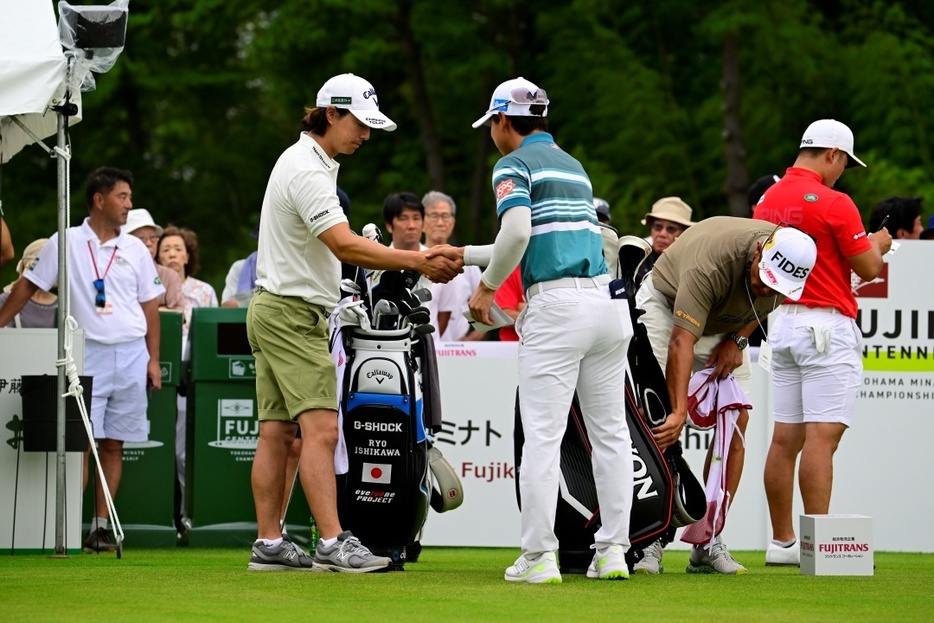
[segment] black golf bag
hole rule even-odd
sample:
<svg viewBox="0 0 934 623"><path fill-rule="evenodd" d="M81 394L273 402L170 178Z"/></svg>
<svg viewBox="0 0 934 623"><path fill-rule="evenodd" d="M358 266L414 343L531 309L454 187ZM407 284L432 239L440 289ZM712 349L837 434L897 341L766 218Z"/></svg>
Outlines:
<svg viewBox="0 0 934 623"><path fill-rule="evenodd" d="M682 457L680 443L661 453L650 429L663 422L671 409L665 378L651 348L645 328L637 319L643 312L635 307L636 270L647 252L640 239L625 237L619 249L619 266L622 277L609 284L613 297L628 299L634 332L628 351L630 373L625 378L625 413L633 445L634 477L633 500L630 521L630 549L626 556L630 567L641 558L643 548L673 531L672 525L679 527L696 521L706 510L706 499L703 489ZM559 561L561 573L584 573L593 558L594 535L601 525L591 459L591 447L576 393L569 412L567 427L562 441L560 458L561 482L554 530L559 541ZM522 446L524 440L517 392L516 408L515 455L517 469L517 498Z"/></svg>
<svg viewBox="0 0 934 623"><path fill-rule="evenodd" d="M399 271L383 272L380 287L373 287L368 309L389 308L379 300L391 301L397 313L395 319L368 314L375 322L364 321L361 326L348 323L335 330L340 341L334 346L343 348L343 373L340 395L343 434L347 449L349 470L337 478L338 510L342 526L351 531L376 554L391 557L394 569L403 569L408 545L412 544L425 522L433 492L429 465L446 461L430 444L429 433L441 429L441 418L434 348L427 312L412 299L411 286L415 283ZM458 482L445 484L445 504L432 504L438 512L455 508L462 500L462 490Z"/></svg>

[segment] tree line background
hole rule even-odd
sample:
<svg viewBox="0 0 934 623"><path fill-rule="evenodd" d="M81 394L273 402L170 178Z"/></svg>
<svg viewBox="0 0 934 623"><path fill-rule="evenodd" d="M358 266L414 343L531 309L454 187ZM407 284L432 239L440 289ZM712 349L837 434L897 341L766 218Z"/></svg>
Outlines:
<svg viewBox="0 0 934 623"><path fill-rule="evenodd" d="M382 226L380 203L390 192L444 190L458 201L457 243L488 243L497 229L489 175L498 155L486 129L474 130L469 125L486 110L494 86L520 74L546 90L552 101L548 120L559 144L583 163L598 195L611 202L613 222L623 233L646 234L640 220L657 198L678 194L694 208L694 220L720 214L747 215L746 188L762 174L781 174L794 161L800 136L811 121L830 116L854 129L857 153L869 168L848 170L836 187L850 193L865 215L877 201L892 195L931 196L934 190L931 142L934 138L934 4L923 0L724 0L716 3L691 0L396 0L132 0L125 50L110 73L97 76L97 90L83 94L83 121L72 128L72 214L75 225L86 215L81 182L90 170L104 163L129 169L135 174L134 206L148 208L159 223L191 227L199 236L203 267L200 276L221 291L228 265L256 248L250 234L256 225L269 172L280 153L297 139L304 105L313 105L317 89L332 75L351 71L374 84L382 108L400 127L393 133L377 131L353 157L341 157L340 184L352 200L351 227L358 231L371 220ZM55 161L31 146L3 167L2 200L18 253L33 239L53 233L56 223ZM16 277L10 264L2 270L3 284Z"/></svg>

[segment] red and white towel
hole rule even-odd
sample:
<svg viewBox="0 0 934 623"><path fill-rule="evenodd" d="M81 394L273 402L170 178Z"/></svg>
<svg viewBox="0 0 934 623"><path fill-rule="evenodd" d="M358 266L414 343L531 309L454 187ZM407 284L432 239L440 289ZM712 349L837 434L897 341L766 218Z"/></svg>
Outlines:
<svg viewBox="0 0 934 623"><path fill-rule="evenodd" d="M748 398L731 374L721 380L711 376L714 368L710 367L695 373L689 382L688 411L688 420L693 427L701 429L715 428L711 461L705 488L707 503L707 512L701 520L685 528L680 540L697 545L711 546L723 529L729 504L729 494L727 490L727 464L730 444L734 432L740 436L740 442L745 443L737 424L741 409L752 409Z"/></svg>

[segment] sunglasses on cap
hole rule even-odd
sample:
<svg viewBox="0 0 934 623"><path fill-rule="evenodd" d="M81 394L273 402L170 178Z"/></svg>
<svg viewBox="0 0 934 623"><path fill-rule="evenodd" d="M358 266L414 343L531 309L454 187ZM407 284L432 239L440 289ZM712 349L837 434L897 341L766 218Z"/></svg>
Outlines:
<svg viewBox="0 0 934 623"><path fill-rule="evenodd" d="M548 105L549 101L545 89L539 89L532 91L526 87L519 87L510 91L508 100L500 99L495 100L496 105L492 110L503 112L507 110L509 104L526 105Z"/></svg>
<svg viewBox="0 0 934 623"><path fill-rule="evenodd" d="M510 91L510 101L517 104L540 104L547 105L549 102L545 89L538 89L534 92L525 87L519 87Z"/></svg>
<svg viewBox="0 0 934 623"><path fill-rule="evenodd" d="M816 238L812 235L796 227L792 226L782 220L771 232L764 242L762 256L759 263L758 268L763 271L768 269L768 265L764 258L765 254L765 249L768 249L774 242L776 233L783 228L789 227L803 233L809 238L816 243Z"/></svg>
<svg viewBox="0 0 934 623"><path fill-rule="evenodd" d="M763 243L764 248L770 246L774 241L775 235L780 229L789 227L805 234L809 238L816 243L817 241L815 237L807 232L805 232L799 228L791 225L784 221L781 221L772 231Z"/></svg>

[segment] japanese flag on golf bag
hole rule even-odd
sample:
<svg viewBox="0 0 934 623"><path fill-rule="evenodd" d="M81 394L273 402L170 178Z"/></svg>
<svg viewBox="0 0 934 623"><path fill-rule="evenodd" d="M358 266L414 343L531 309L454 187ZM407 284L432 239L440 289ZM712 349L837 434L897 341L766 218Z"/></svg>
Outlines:
<svg viewBox="0 0 934 623"><path fill-rule="evenodd" d="M342 526L351 531L376 554L389 556L398 567L405 563L405 545L413 540L426 520L430 499L430 483L428 479L428 440L423 418L422 390L413 353L413 341L409 329L367 332L357 326L344 330L342 344L346 360L341 393L342 429L348 452L348 473L338 477L338 511Z"/></svg>
<svg viewBox="0 0 934 623"><path fill-rule="evenodd" d="M430 441L429 432L440 429L441 419L433 339L429 333L414 331L412 324L393 329L379 329L340 322L341 318L352 320L352 301L341 306L332 318L332 351L338 364L341 432L347 448L347 472L337 477L338 512L343 527L351 531L376 554L391 557L395 569L402 569L406 559L406 546L413 542L426 520L430 505L439 513L456 508L463 500L462 487L454 472ZM438 485L433 488L430 474L434 474Z"/></svg>

